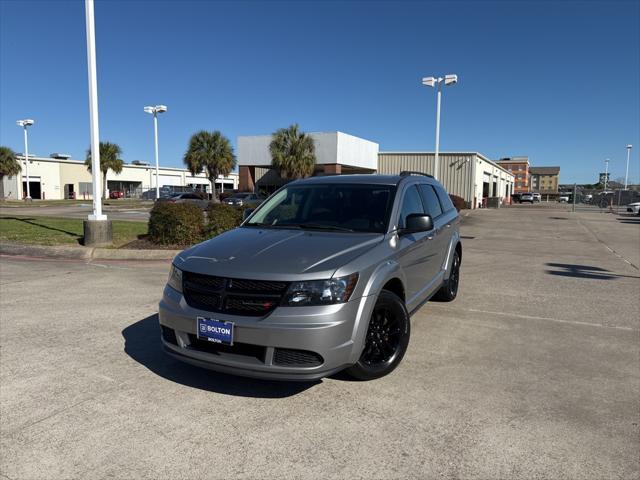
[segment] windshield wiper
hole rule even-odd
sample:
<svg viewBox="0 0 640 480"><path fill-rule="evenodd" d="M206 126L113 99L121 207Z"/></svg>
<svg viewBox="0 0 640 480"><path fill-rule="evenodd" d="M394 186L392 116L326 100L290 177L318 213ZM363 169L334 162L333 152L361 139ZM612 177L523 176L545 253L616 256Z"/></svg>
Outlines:
<svg viewBox="0 0 640 480"><path fill-rule="evenodd" d="M349 228L333 225L328 225L312 223L302 223L297 225L303 229L311 229L326 230L341 231L350 232L354 232L354 230Z"/></svg>

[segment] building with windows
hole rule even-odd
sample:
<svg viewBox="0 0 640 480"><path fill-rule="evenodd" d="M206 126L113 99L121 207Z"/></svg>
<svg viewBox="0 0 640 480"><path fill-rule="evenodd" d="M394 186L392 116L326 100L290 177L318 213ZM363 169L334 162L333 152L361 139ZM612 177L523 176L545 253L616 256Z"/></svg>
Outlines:
<svg viewBox="0 0 640 480"><path fill-rule="evenodd" d="M600 173L599 174L599 178L598 183L602 185L603 185L610 182L610 173L608 172L602 172Z"/></svg>
<svg viewBox="0 0 640 480"><path fill-rule="evenodd" d="M528 156L520 156L516 157L510 157L501 159L497 161L498 164L514 175L514 193L518 194L521 193L531 192L530 175L530 168Z"/></svg>
<svg viewBox="0 0 640 480"><path fill-rule="evenodd" d="M83 161L73 160L68 155L54 154L50 157L29 157L29 188L32 199L64 199L69 198L92 199L92 177ZM151 191L155 195L156 179L156 167L144 162L137 161L124 165L120 174L109 171L107 175L107 189L122 191L125 197L137 198L144 196L145 192ZM203 173L193 176L188 170L181 168L160 167L158 177L160 187L188 187L198 190L210 192L210 182ZM17 200L26 197L26 167L24 157L19 155L18 160L22 167L21 174L10 177L5 176L0 183L0 198ZM218 191L238 189L238 176L236 172L224 177L219 177L215 183Z"/></svg>
<svg viewBox="0 0 640 480"><path fill-rule="evenodd" d="M551 167L530 167L529 171L531 179L531 187L532 191L544 195L558 195L559 191L559 177L560 167L553 166Z"/></svg>

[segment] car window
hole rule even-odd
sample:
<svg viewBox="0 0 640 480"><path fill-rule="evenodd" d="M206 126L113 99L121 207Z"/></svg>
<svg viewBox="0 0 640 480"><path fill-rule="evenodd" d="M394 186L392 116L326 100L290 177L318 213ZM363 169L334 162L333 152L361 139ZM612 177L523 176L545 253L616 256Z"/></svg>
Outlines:
<svg viewBox="0 0 640 480"><path fill-rule="evenodd" d="M419 193L416 186L410 186L405 192L402 203L398 224L398 228L405 228L406 224L406 217L410 214L416 213L421 214L425 213L423 204Z"/></svg>
<svg viewBox="0 0 640 480"><path fill-rule="evenodd" d="M444 212L447 212L455 208L448 193L443 188L439 186L434 186L436 192L441 205Z"/></svg>
<svg viewBox="0 0 640 480"><path fill-rule="evenodd" d="M442 207L439 200L435 190L431 185L421 184L420 187L421 194L427 209L427 213L433 218L437 217L443 213Z"/></svg>

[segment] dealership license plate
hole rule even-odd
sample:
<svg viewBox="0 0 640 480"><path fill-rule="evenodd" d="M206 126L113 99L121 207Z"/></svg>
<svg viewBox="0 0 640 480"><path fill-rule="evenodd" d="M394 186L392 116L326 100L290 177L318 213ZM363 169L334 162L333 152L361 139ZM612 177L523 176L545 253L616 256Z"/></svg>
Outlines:
<svg viewBox="0 0 640 480"><path fill-rule="evenodd" d="M215 343L233 345L233 328L234 326L232 322L227 322L201 317L197 317L197 337Z"/></svg>

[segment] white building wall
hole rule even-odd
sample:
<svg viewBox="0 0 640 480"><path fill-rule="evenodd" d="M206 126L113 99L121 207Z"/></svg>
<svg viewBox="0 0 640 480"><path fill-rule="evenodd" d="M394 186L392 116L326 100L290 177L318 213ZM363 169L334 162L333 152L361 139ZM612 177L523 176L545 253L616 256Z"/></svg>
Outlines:
<svg viewBox="0 0 640 480"><path fill-rule="evenodd" d="M64 184L73 184L77 196L80 192L80 183L91 183L93 178L82 161L34 157L30 157L29 174L31 181L39 181L45 199L64 199ZM112 171L107 172L107 181L139 182L143 190L149 190L155 188L155 167L143 165L130 165L126 164L120 174L116 174ZM160 186L166 185L185 186L189 183L200 183L208 185L209 181L202 172L194 177L185 169L166 167L159 169ZM22 167L21 175L11 178L3 178L3 196L9 199L17 200L23 198L22 183L18 181L18 177L22 175L22 180L26 182L26 171L23 159L19 157ZM234 189L238 189L238 173L233 173L225 177L221 176L217 181L233 184ZM92 195L88 195L83 198L90 199ZM198 182L192 181L196 177Z"/></svg>
<svg viewBox="0 0 640 480"><path fill-rule="evenodd" d="M314 141L316 160L316 164L321 165L338 163L344 165L375 170L377 166L378 144L350 135L340 132L312 132L308 134ZM269 145L272 139L272 135L259 135L255 136L239 136L237 140L238 164L245 166L271 166L271 157L269 149Z"/></svg>
<svg viewBox="0 0 640 480"><path fill-rule="evenodd" d="M337 131L337 164L352 166L374 170L378 170L378 162L379 144Z"/></svg>

